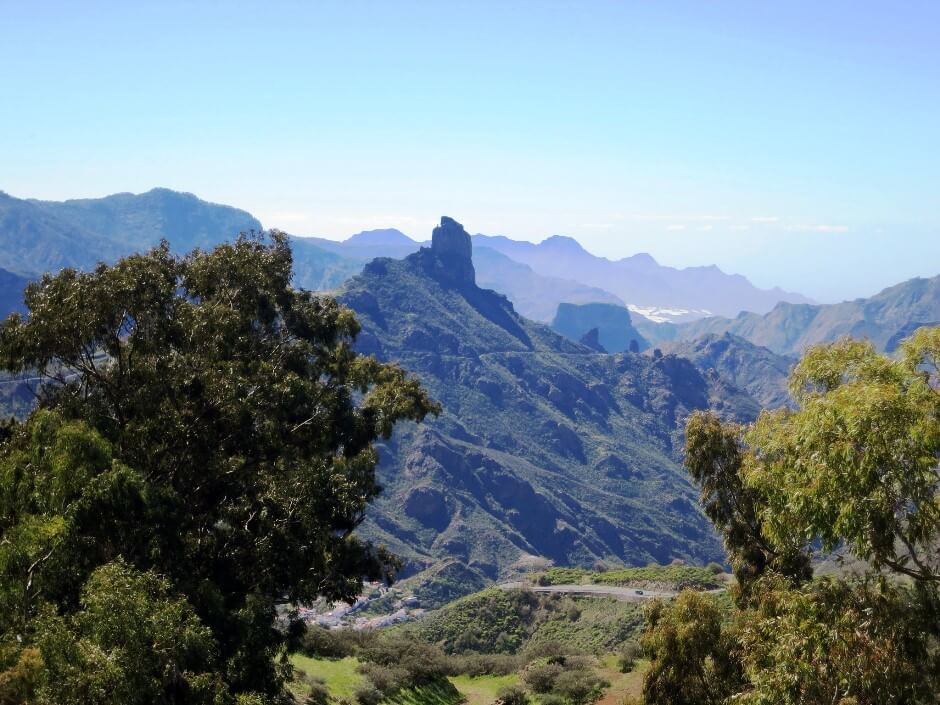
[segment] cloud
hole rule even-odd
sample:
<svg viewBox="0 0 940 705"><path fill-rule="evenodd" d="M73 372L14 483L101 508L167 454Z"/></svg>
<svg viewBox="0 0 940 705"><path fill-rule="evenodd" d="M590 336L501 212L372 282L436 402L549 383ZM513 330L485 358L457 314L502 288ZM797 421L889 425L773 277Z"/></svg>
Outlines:
<svg viewBox="0 0 940 705"><path fill-rule="evenodd" d="M788 226L786 229L792 231L830 233L844 233L849 231L849 227L844 225L816 224L803 224L799 225Z"/></svg>
<svg viewBox="0 0 940 705"><path fill-rule="evenodd" d="M667 215L645 214L629 216L634 220L643 221L662 221L695 222L710 222L731 220L730 216L722 215L712 215L708 214L700 215Z"/></svg>
<svg viewBox="0 0 940 705"><path fill-rule="evenodd" d="M673 231L681 231L686 229L686 225L682 224L671 224L666 227L666 230Z"/></svg>
<svg viewBox="0 0 940 705"><path fill-rule="evenodd" d="M608 223L584 223L579 226L584 229L595 230L606 230L612 228L614 224Z"/></svg>
<svg viewBox="0 0 940 705"><path fill-rule="evenodd" d="M741 224L731 225L731 230L736 231L748 231L751 227L748 225Z"/></svg>
<svg viewBox="0 0 940 705"><path fill-rule="evenodd" d="M709 224L707 225L702 226L698 229L701 231L709 231L713 230L713 225Z"/></svg>
<svg viewBox="0 0 940 705"><path fill-rule="evenodd" d="M775 216L756 216L751 218L751 222L764 223L771 223L776 222L780 219Z"/></svg>

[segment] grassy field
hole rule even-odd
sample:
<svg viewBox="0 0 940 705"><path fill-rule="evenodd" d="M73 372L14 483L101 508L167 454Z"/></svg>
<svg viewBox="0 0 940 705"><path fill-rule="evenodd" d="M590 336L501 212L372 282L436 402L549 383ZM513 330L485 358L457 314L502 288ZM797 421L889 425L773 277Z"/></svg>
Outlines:
<svg viewBox="0 0 940 705"><path fill-rule="evenodd" d="M519 682L518 674L503 676L485 676L473 677L461 675L448 678L458 691L457 697L449 688L434 685L404 690L386 701L391 705L456 705L464 702L468 705L491 705L495 702L498 692L502 687ZM292 690L299 699L308 695L309 687L306 682L308 678L318 678L323 680L334 701L344 700L355 704L354 690L365 680L357 671L359 660L353 657L338 659L320 659L294 654L290 659L295 668L295 679Z"/></svg>
<svg viewBox="0 0 940 705"><path fill-rule="evenodd" d="M502 687L519 683L518 673L500 676L453 676L448 679L458 692L439 684L404 690L386 701L390 705L493 705ZM355 689L365 680L357 671L359 660L353 657L339 659L320 659L294 654L290 659L295 668L295 680L291 690L300 701L309 693L308 678L322 678L335 703L343 700L355 704ZM619 673L616 654L600 658L595 671L611 684L596 705L620 705L627 696L637 698L641 695L643 677L649 662L639 661L635 670L628 674Z"/></svg>
<svg viewBox="0 0 940 705"><path fill-rule="evenodd" d="M323 680L334 699L343 699L353 702L355 689L363 682L363 676L356 671L359 664L358 658L350 657L339 659L326 659L312 658L296 653L291 655L291 662L295 669L294 694L302 697L307 695L309 690L305 680L309 678L318 678Z"/></svg>
<svg viewBox="0 0 940 705"><path fill-rule="evenodd" d="M445 684L433 684L417 688L403 690L393 697L383 702L393 705L457 705L468 701L467 695L458 687L456 692Z"/></svg>
<svg viewBox="0 0 940 705"><path fill-rule="evenodd" d="M492 705L495 701L500 688L518 683L519 679L517 673L503 676L484 676L472 677L463 675L451 677L450 680L465 699L466 705Z"/></svg>

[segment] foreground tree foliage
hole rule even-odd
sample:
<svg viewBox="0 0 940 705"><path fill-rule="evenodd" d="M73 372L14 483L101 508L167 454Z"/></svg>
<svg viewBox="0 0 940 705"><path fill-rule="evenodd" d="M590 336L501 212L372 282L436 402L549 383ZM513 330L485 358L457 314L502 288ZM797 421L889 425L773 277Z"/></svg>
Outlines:
<svg viewBox="0 0 940 705"><path fill-rule="evenodd" d="M896 358L879 355L869 344L848 339L811 349L791 374L791 394L799 408L765 412L749 428L725 424L709 413L693 415L687 426L687 469L701 488L703 509L722 534L738 583L734 596L736 609L719 626L708 612L658 607L651 612L646 638L653 661L645 686L648 703L670 703L668 691L694 694L686 703L740 702L758 705L936 703L940 692L940 368L940 328L922 328L903 344ZM853 577L812 579L810 559L814 551L830 552L845 549L866 561L867 572ZM711 667L733 660L743 677L734 689L718 700L701 685Z"/></svg>
<svg viewBox="0 0 940 705"><path fill-rule="evenodd" d="M67 269L27 288L25 317L12 316L0 326L0 367L16 372L38 371L52 383L42 387L39 407L25 422L2 430L0 449L0 702L113 703L268 702L282 694L287 667L275 661L293 630L277 626L276 605L352 597L365 577L380 578L394 571L391 558L351 535L377 491L375 439L388 436L398 420L419 420L436 408L417 383L400 369L354 353L350 345L359 328L352 314L334 301L290 288L291 254L284 235L244 236L235 243L177 258L165 246L83 274Z"/></svg>
<svg viewBox="0 0 940 705"><path fill-rule="evenodd" d="M644 681L644 701L650 705L668 704L679 705L719 704L736 692L742 681L736 646L728 631L722 628L722 614L714 599L692 591L683 591L671 605L656 601L650 607L647 617L647 629L641 644L652 661Z"/></svg>

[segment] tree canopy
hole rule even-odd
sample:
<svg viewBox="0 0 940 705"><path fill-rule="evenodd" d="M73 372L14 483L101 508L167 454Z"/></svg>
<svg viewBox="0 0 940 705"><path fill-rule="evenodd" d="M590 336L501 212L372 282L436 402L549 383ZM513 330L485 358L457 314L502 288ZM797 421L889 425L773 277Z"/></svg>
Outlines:
<svg viewBox="0 0 940 705"><path fill-rule="evenodd" d="M790 392L798 408L763 412L754 424L744 427L724 423L711 413L693 414L687 425L686 466L701 489L702 508L722 534L737 580L735 607L719 627L710 611L658 607L651 612L647 637L654 663L645 682L648 703L668 702L668 691L703 693L701 682L714 666L733 659L743 678L729 697L735 702L763 705L935 703L940 692L940 412L940 328L920 328L893 357L878 354L869 343L847 339L809 350L791 374ZM812 578L811 558L845 550L864 561L863 573ZM715 691L686 701L710 703ZM694 662L679 671L668 666L683 659ZM720 655L712 654L717 644L724 644Z"/></svg>
<svg viewBox="0 0 940 705"><path fill-rule="evenodd" d="M377 492L375 439L389 436L398 421L418 421L437 408L415 380L398 367L353 352L358 325L352 313L332 300L290 287L292 260L285 236L276 233L241 236L236 242L182 257L172 255L167 244L84 274L68 269L30 285L25 292L26 315L11 315L0 327L0 367L13 372L33 371L45 378L37 408L26 421L3 430L0 445L0 703L23 701L25 691L38 702L64 702L63 682L88 703L258 702L281 694L285 673L275 660L292 630L275 617L279 605L354 597L364 578L390 577L396 563L386 552L358 540L353 533ZM135 674L136 700L118 687L120 673Z"/></svg>

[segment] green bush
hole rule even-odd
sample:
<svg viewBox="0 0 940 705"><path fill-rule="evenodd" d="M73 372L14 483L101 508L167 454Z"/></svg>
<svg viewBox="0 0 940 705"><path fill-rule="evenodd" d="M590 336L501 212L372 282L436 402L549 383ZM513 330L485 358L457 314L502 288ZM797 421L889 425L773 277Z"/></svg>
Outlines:
<svg viewBox="0 0 940 705"><path fill-rule="evenodd" d="M520 656L507 654L469 654L452 656L448 657L449 675L465 675L474 677L487 675L496 676L508 675L517 671L522 667L524 661Z"/></svg>
<svg viewBox="0 0 940 705"><path fill-rule="evenodd" d="M357 669L365 678L369 682L387 697L393 695L402 689L412 685L410 674L406 669L393 667L371 662L364 662L359 665Z"/></svg>
<svg viewBox="0 0 940 705"><path fill-rule="evenodd" d="M497 702L501 705L529 705L530 700L524 688L517 685L511 685L501 688L497 695Z"/></svg>
<svg viewBox="0 0 940 705"><path fill-rule="evenodd" d="M562 665L555 663L533 663L526 667L521 676L523 681L529 689L535 693L542 694L551 692L554 688L556 680L564 670Z"/></svg>
<svg viewBox="0 0 940 705"><path fill-rule="evenodd" d="M366 682L357 687L353 693L358 705L378 705L384 698L384 694L370 682Z"/></svg>
<svg viewBox="0 0 940 705"><path fill-rule="evenodd" d="M322 679L313 677L308 680L309 691L302 705L328 705L330 702L330 696L328 688Z"/></svg>
<svg viewBox="0 0 940 705"><path fill-rule="evenodd" d="M554 692L566 698L571 705L586 705L597 700L609 684L592 671L583 669L567 670L560 674L555 681Z"/></svg>
<svg viewBox="0 0 940 705"><path fill-rule="evenodd" d="M540 705L568 705L566 699L562 696L555 693L546 693L539 698Z"/></svg>
<svg viewBox="0 0 940 705"><path fill-rule="evenodd" d="M316 625L308 625L300 641L300 651L309 657L330 658L343 658L354 654L356 648L352 639L342 630L332 631Z"/></svg>
<svg viewBox="0 0 940 705"><path fill-rule="evenodd" d="M420 641L411 636L399 635L385 635L362 647L357 655L360 659L407 672L407 687L421 686L445 678L450 672L450 665L441 649L435 645Z"/></svg>
<svg viewBox="0 0 940 705"><path fill-rule="evenodd" d="M556 640L546 640L530 644L526 648L524 652L524 659L530 661L539 658L554 658L561 657L570 650L567 646Z"/></svg>
<svg viewBox="0 0 940 705"><path fill-rule="evenodd" d="M638 643L633 641L629 641L622 646L618 656L618 667L621 673L629 673L633 671L636 664L636 660L642 655L642 649Z"/></svg>

